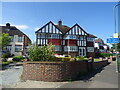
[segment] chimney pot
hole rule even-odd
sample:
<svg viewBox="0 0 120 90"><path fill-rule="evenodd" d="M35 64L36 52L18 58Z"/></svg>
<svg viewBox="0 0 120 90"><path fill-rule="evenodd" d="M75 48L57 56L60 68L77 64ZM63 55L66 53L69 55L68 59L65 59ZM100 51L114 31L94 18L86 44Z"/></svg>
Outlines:
<svg viewBox="0 0 120 90"><path fill-rule="evenodd" d="M62 21L60 19L58 22L59 27L60 26L62 25Z"/></svg>
<svg viewBox="0 0 120 90"><path fill-rule="evenodd" d="M10 28L10 23L6 23L6 28Z"/></svg>

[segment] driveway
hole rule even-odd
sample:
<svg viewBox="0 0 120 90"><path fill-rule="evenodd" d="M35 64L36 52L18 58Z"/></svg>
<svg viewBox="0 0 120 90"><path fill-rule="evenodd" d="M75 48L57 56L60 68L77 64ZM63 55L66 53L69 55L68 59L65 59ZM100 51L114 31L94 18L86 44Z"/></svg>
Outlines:
<svg viewBox="0 0 120 90"><path fill-rule="evenodd" d="M3 70L0 70L0 85L3 87L11 87L11 85L12 85L19 82L20 81L20 77L22 72L22 66L17 66L17 64L15 63L8 65L3 68Z"/></svg>

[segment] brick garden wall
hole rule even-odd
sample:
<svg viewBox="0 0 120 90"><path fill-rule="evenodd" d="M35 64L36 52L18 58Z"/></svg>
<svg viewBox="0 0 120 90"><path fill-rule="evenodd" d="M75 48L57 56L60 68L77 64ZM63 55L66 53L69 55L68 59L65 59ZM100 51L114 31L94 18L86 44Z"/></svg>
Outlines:
<svg viewBox="0 0 120 90"><path fill-rule="evenodd" d="M31 80L46 81L62 81L67 80L71 78L75 78L79 72L88 72L88 68L91 68L91 63L87 63L86 61L80 61L64 62L31 62L27 61L29 62L24 62L23 65L23 75L22 79L25 80ZM100 64L96 63L93 64L94 70L96 67L100 67L102 63L103 64L105 64L108 62L106 61L102 61L104 62L100 62Z"/></svg>

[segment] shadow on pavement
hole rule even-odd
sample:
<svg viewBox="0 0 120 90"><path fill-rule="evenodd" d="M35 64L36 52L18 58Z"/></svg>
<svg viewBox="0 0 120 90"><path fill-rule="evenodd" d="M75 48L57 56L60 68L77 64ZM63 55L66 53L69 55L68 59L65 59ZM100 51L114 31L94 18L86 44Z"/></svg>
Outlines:
<svg viewBox="0 0 120 90"><path fill-rule="evenodd" d="M4 70L9 69L15 66L22 66L22 64L12 63L8 64L10 65L2 66L4 67L0 68L0 71Z"/></svg>
<svg viewBox="0 0 120 90"><path fill-rule="evenodd" d="M109 63L101 68L95 70L88 73L86 73L86 75L76 78L75 81L80 81L80 80L85 82L92 81L91 78L95 76L97 74L102 72L100 71L103 71L105 66L109 65L110 63L109 61Z"/></svg>

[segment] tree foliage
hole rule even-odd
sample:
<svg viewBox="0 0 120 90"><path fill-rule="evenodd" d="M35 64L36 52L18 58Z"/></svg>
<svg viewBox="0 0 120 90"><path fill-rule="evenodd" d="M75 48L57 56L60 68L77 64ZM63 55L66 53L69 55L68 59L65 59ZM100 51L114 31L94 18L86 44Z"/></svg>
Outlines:
<svg viewBox="0 0 120 90"><path fill-rule="evenodd" d="M8 33L0 33L0 41L1 49L3 50L10 42L11 38L10 38Z"/></svg>
<svg viewBox="0 0 120 90"><path fill-rule="evenodd" d="M117 51L120 52L120 43L118 43L117 46ZM116 45L114 44L112 44L112 49L115 49Z"/></svg>
<svg viewBox="0 0 120 90"><path fill-rule="evenodd" d="M27 53L30 60L31 61L50 61L52 58L54 54L54 50L53 52L54 46L53 45L49 45L40 47L36 45L31 45L29 49L28 47Z"/></svg>

